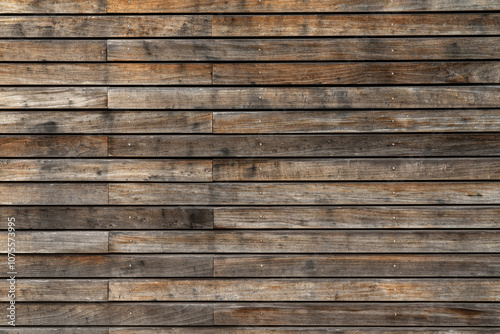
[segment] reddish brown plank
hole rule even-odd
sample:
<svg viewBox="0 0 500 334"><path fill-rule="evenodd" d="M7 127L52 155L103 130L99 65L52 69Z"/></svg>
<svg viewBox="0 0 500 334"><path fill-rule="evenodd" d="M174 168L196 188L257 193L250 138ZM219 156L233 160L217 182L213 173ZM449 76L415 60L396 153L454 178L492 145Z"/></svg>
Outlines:
<svg viewBox="0 0 500 334"><path fill-rule="evenodd" d="M0 109L88 109L107 108L108 104L108 99L107 88L103 87L14 87L0 87Z"/></svg>
<svg viewBox="0 0 500 334"><path fill-rule="evenodd" d="M0 5L0 13L15 13L19 14L36 13L36 14L43 13L73 13L77 14L82 13L106 13L106 0L87 0L83 1L79 0L67 0L63 1L55 0L46 0L42 1L32 0L4 0Z"/></svg>
<svg viewBox="0 0 500 334"><path fill-rule="evenodd" d="M44 136L0 136L0 156L3 157L91 157L103 157L107 156L107 145L108 139L104 136L54 136L46 135Z"/></svg>
<svg viewBox="0 0 500 334"><path fill-rule="evenodd" d="M105 41L95 40L31 40L25 39L23 40L0 40L0 61L5 62L13 62L22 61L31 62L54 61L76 62L91 61L106 61L106 51L107 47Z"/></svg>

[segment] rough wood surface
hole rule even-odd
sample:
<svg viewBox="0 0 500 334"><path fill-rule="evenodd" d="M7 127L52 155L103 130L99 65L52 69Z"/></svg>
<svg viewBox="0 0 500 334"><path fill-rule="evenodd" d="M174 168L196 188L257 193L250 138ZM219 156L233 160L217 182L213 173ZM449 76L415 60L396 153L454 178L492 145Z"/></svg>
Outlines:
<svg viewBox="0 0 500 334"><path fill-rule="evenodd" d="M107 88L103 87L10 87L0 87L0 109L86 109L107 108L108 99Z"/></svg>
<svg viewBox="0 0 500 334"><path fill-rule="evenodd" d="M9 13L13 13L22 14L33 13L37 14L42 13L73 13L77 14L82 13L106 13L106 0L88 0L84 1L78 0L67 0L63 1L55 0L46 0L42 1L32 0L4 0L0 5L0 14Z"/></svg>
<svg viewBox="0 0 500 334"><path fill-rule="evenodd" d="M32 333L41 334L109 334L108 328L98 327L79 327L81 328L73 327L68 328L60 327L26 327L24 328L20 327L16 327L4 328L0 327L0 334L34 334Z"/></svg>
<svg viewBox="0 0 500 334"><path fill-rule="evenodd" d="M106 41L98 40L11 40L5 39L0 41L0 61L5 62L16 62L20 61L31 62L60 61L70 62L97 61L106 61Z"/></svg>
<svg viewBox="0 0 500 334"><path fill-rule="evenodd" d="M34 136L8 136L4 135L0 137L0 156L9 158L20 157L101 157L107 156L107 145L108 139L104 136L79 136L75 135L67 136L54 136L50 135ZM53 124L44 124L48 127L53 127Z"/></svg>

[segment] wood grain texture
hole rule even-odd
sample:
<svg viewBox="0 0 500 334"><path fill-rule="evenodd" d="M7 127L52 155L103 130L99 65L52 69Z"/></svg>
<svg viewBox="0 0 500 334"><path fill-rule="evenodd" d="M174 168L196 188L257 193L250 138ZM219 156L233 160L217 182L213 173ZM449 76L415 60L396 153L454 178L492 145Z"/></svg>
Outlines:
<svg viewBox="0 0 500 334"><path fill-rule="evenodd" d="M74 231L54 232L38 231L34 232L30 231L26 231L21 233L17 233L15 239L15 253L104 253L108 253L108 231ZM7 244L7 233L1 233L0 238L4 244ZM0 251L5 254L7 249Z"/></svg>
<svg viewBox="0 0 500 334"><path fill-rule="evenodd" d="M0 137L0 156L9 158L20 157L103 157L107 156L107 145L108 139L104 136L79 136L75 135L67 136L54 136L50 135L32 136L8 136L4 135ZM54 126L50 124L45 124L48 126Z"/></svg>
<svg viewBox="0 0 500 334"><path fill-rule="evenodd" d="M487 323L497 327L500 322L498 304L464 303L349 303L263 303L215 304L215 315L214 322L219 325L260 326L305 326L309 325L316 326L320 325L331 326L383 326L389 323L394 326L480 326Z"/></svg>
<svg viewBox="0 0 500 334"><path fill-rule="evenodd" d="M108 155L114 157L268 157L370 157L377 156L381 157L482 156L498 156L500 152L500 134L488 134L381 134L307 135L248 135L232 136L230 141L226 135L201 135L197 136L177 135L122 136L114 135L109 136Z"/></svg>
<svg viewBox="0 0 500 334"><path fill-rule="evenodd" d="M8 16L0 17L0 37L5 38L75 38L79 37L90 38L157 37L211 37L211 16L205 15L140 16L134 15L132 16ZM495 20L495 16L480 16L476 25L476 30L481 26L487 30L490 23Z"/></svg>
<svg viewBox="0 0 500 334"><path fill-rule="evenodd" d="M14 217L23 223L16 228L22 230L28 229L43 230L68 230L75 229L82 230L86 229L91 230L97 229L102 230L125 229L123 230L152 229L164 230L173 229L213 229L213 209L209 208L189 207L116 207L97 206L79 207L74 206L56 207L30 206L32 207L0 207L0 213L8 217ZM0 221L0 227L7 230L8 220Z"/></svg>
<svg viewBox="0 0 500 334"><path fill-rule="evenodd" d="M386 61L395 60L463 60L472 59L497 60L500 55L500 50L491 46L500 44L500 37L463 37L449 38L439 37L433 38L364 38L278 39L153 39L131 40L108 40L107 61L317 61L382 60Z"/></svg>
<svg viewBox="0 0 500 334"><path fill-rule="evenodd" d="M16 302L104 302L108 301L108 280L86 280L82 279L74 280L63 279L39 280L34 280L16 279ZM3 291L9 291L10 282L3 279L0 285ZM6 294L0 297L0 301L5 302L10 300Z"/></svg>
<svg viewBox="0 0 500 334"><path fill-rule="evenodd" d="M6 40L0 40L0 61L5 62L16 62L20 61L31 62L59 61L72 62L95 61L106 61L106 42L99 40L10 40Z"/></svg>
<svg viewBox="0 0 500 334"><path fill-rule="evenodd" d="M32 0L4 0L0 5L0 14L11 13L23 14L32 13L38 14L43 13L105 13L106 11L106 0L88 0L84 1L74 0L67 0L63 1L53 0L46 0L42 1Z"/></svg>
<svg viewBox="0 0 500 334"><path fill-rule="evenodd" d="M0 87L0 109L86 109L107 108L108 99L107 92L107 88L103 87L28 87Z"/></svg>
<svg viewBox="0 0 500 334"><path fill-rule="evenodd" d="M71 183L0 183L0 205L108 205L108 187L106 184L86 183L87 184Z"/></svg>
<svg viewBox="0 0 500 334"><path fill-rule="evenodd" d="M273 109L335 109L392 108L397 109L416 108L497 108L500 104L500 86L467 86L451 87L415 86L413 87L328 87L274 88L232 88L212 87L196 88L192 87L182 88L167 87L161 88L113 87L109 88L109 95L108 108L113 109L225 109L229 110L242 109L246 110Z"/></svg>
<svg viewBox="0 0 500 334"><path fill-rule="evenodd" d="M238 207L215 208L214 213L214 228L219 229L342 229L380 229L384 228L397 229L403 229L407 228L414 229L424 228L466 229L497 228L500 211L500 206L472 206L462 205L460 206L421 206L417 207L407 206L402 207L390 206L382 207L378 206L354 207Z"/></svg>
<svg viewBox="0 0 500 334"><path fill-rule="evenodd" d="M451 254L407 255L403 254L393 255L361 255L357 254L343 255L304 255L216 255L214 261L214 277L236 277L240 278L247 277L276 278L305 277L309 278L318 277L447 277L455 278L460 277L500 277L500 256L491 254L471 255L464 254L456 255ZM435 287L441 286L437 283Z"/></svg>
<svg viewBox="0 0 500 334"><path fill-rule="evenodd" d="M333 231L322 230L318 231L142 231L109 231L109 252L114 253L288 253L441 253L445 252L456 253L494 253L499 251L500 247L498 240L500 233L496 230L463 231L459 230L446 231L426 230L392 231Z"/></svg>
<svg viewBox="0 0 500 334"><path fill-rule="evenodd" d="M118 160L102 159L75 159L69 160L65 159L53 160L24 160L0 159L0 181L57 182L61 181L72 182L121 182L125 181L136 182L212 182L212 160L150 160L122 159Z"/></svg>
<svg viewBox="0 0 500 334"><path fill-rule="evenodd" d="M492 158L466 158L462 159L452 158L448 159L438 158L422 158L399 159L387 158L383 159L264 159L214 159L213 164L213 181L381 181L395 181L399 180L406 181L453 180L500 180L500 159ZM23 168L19 168L14 164L13 168L22 172ZM0 171L0 180L4 174Z"/></svg>
<svg viewBox="0 0 500 334"><path fill-rule="evenodd" d="M341 182L337 183L224 183L170 184L153 183L137 184L109 184L109 204L116 205L367 205L394 205L437 204L441 205L450 204L500 204L500 182L420 182L356 183Z"/></svg>
<svg viewBox="0 0 500 334"><path fill-rule="evenodd" d="M50 134L83 133L87 134L98 133L212 133L212 113L201 111L139 111L73 111L69 110L59 111L50 111L32 111L28 113L24 111L0 111L0 116L3 121L0 125L0 132L5 133L27 133Z"/></svg>
<svg viewBox="0 0 500 334"><path fill-rule="evenodd" d="M212 33L213 37L307 37L360 36L389 36L468 35L497 35L500 22L500 16L496 14L474 14L470 13L464 14L449 13L431 14L413 14L362 14L348 15L350 14L281 15L217 15L213 17Z"/></svg>
<svg viewBox="0 0 500 334"><path fill-rule="evenodd" d="M450 110L355 110L301 111L263 111L213 112L213 133L229 133L233 134L254 133L347 133L379 132L394 133L417 132L496 132L500 127L500 110L496 109L488 110L463 110L454 109Z"/></svg>
<svg viewBox="0 0 500 334"><path fill-rule="evenodd" d="M16 327L4 328L0 327L0 334L34 334L32 333L40 334L108 334L108 328L98 327L72 327L68 328L60 327L44 327L32 328L26 327L24 328L20 327Z"/></svg>

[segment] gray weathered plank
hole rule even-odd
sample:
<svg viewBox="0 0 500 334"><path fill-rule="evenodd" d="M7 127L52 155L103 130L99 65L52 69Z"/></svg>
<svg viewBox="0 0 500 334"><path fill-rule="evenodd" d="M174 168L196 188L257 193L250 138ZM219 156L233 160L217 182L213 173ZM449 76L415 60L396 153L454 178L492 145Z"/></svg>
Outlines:
<svg viewBox="0 0 500 334"><path fill-rule="evenodd" d="M72 327L68 328L60 327L24 327L26 328L18 327L14 327L4 328L0 327L0 334L31 334L35 333L38 334L109 334L108 328L102 327Z"/></svg>
<svg viewBox="0 0 500 334"><path fill-rule="evenodd" d="M0 183L0 205L108 205L108 184L87 183L83 184L77 183L54 183L50 184L46 183Z"/></svg>
<svg viewBox="0 0 500 334"><path fill-rule="evenodd" d="M31 136L8 136L4 135L0 137L0 156L9 158L20 157L103 157L107 156L107 150L108 138L104 136L80 136L76 135L64 136L53 136L49 135Z"/></svg>
<svg viewBox="0 0 500 334"><path fill-rule="evenodd" d="M5 62L16 62L21 61L32 62L55 61L75 62L92 61L106 61L106 41L96 40L14 40L5 39L0 41L0 61Z"/></svg>
<svg viewBox="0 0 500 334"><path fill-rule="evenodd" d="M107 108L108 100L107 88L103 87L0 87L0 109L88 109Z"/></svg>

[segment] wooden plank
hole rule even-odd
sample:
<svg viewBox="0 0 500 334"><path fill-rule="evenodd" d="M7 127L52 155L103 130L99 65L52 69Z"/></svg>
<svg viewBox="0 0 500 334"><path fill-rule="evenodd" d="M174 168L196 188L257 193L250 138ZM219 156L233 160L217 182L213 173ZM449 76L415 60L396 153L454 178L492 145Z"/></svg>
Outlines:
<svg viewBox="0 0 500 334"><path fill-rule="evenodd" d="M363 110L357 111L353 110L305 111L289 111L213 112L213 133L230 133L234 134L241 133L351 133L374 132L396 133L411 132L496 132L500 127L500 110L496 109L488 110L454 110Z"/></svg>
<svg viewBox="0 0 500 334"><path fill-rule="evenodd" d="M360 183L338 182L340 183L222 183L172 184L153 183L139 184L109 184L109 204L116 205L367 205L396 205L437 204L441 205L450 204L473 204L477 205L486 204L500 204L500 182L414 182Z"/></svg>
<svg viewBox="0 0 500 334"><path fill-rule="evenodd" d="M132 277L136 278L151 277L213 277L213 255L155 255L151 254L131 255L122 254L104 255L93 255L44 254L42 255L24 255L16 258L16 269L18 273L17 277L72 278L100 277L105 278L119 277L123 278ZM7 269L7 257L1 260ZM494 257L490 255L491 261L495 261ZM478 260L478 264L483 262ZM469 270L474 270L474 266ZM484 268L480 271L488 270Z"/></svg>
<svg viewBox="0 0 500 334"><path fill-rule="evenodd" d="M0 87L0 109L82 109L107 108L108 99L107 92L107 88L103 87Z"/></svg>
<svg viewBox="0 0 500 334"><path fill-rule="evenodd" d="M99 302L103 302L108 301L108 280L86 280L82 279L74 280L63 279L39 280L34 280L16 279L16 285L15 298L16 302ZM10 282L7 280L2 280L1 286L3 291L9 291ZM6 294L0 297L0 302L11 301Z"/></svg>
<svg viewBox="0 0 500 334"><path fill-rule="evenodd" d="M500 44L500 38L496 37L447 37L423 38L359 38L285 39L157 39L131 40L108 40L108 48L107 57L108 61L329 61L370 60L470 60L483 59L497 60L500 56L500 50L491 46Z"/></svg>
<svg viewBox="0 0 500 334"><path fill-rule="evenodd" d="M5 62L13 62L24 61L29 62L52 61L80 62L87 61L106 61L106 42L99 40L25 40L0 40L0 61Z"/></svg>
<svg viewBox="0 0 500 334"><path fill-rule="evenodd" d="M51 207L31 206L29 207L0 207L0 213L6 217L13 217L22 223L15 228L20 229L44 229L69 230L73 229L90 230L126 229L130 230L141 229L156 229L160 230L173 229L213 229L213 209L208 208L190 207L101 207L97 206L81 207ZM0 228L7 229L9 222L0 220Z"/></svg>
<svg viewBox="0 0 500 334"><path fill-rule="evenodd" d="M374 159L214 159L213 164L213 181L381 181L398 181L455 180L500 180L500 159L496 158L413 158L407 159L378 158ZM9 164L5 168L11 176L7 181L17 176L17 170L21 173L27 165L18 166L14 163L9 171ZM0 172L0 181L4 173ZM37 168L28 167L31 171Z"/></svg>
<svg viewBox="0 0 500 334"><path fill-rule="evenodd" d="M17 233L15 239L15 254L24 253L108 253L108 231L61 231L57 232L35 231L26 231L21 233ZM3 244L7 244L7 233L0 233L0 238ZM0 253L7 254L7 249L0 251Z"/></svg>
<svg viewBox="0 0 500 334"><path fill-rule="evenodd" d="M215 208L214 213L214 228L219 229L377 229L386 228L395 229L408 228L412 229L437 228L475 229L484 228L497 228L500 214L500 206L472 206L462 205L460 206L438 206L426 207L422 206L414 207L408 206L400 207L396 206L336 207L238 207ZM16 216L13 211L9 216Z"/></svg>
<svg viewBox="0 0 500 334"><path fill-rule="evenodd" d="M76 182L84 181L93 182L121 182L125 181L138 182L212 182L212 160L144 160L128 159L122 160L98 159L75 159L69 160L65 159L49 160L32 159L24 160L0 159L0 181L18 181L53 182L57 181Z"/></svg>
<svg viewBox="0 0 500 334"><path fill-rule="evenodd" d="M0 136L0 156L5 157L96 157L102 157L107 156L107 137L103 136L59 136L44 135L40 136Z"/></svg>
<svg viewBox="0 0 500 334"><path fill-rule="evenodd" d="M334 135L243 135L230 137L222 135L200 135L196 136L178 135L121 136L115 135L109 136L109 156L120 157L268 157L377 157L467 156L498 156L500 151L500 134L485 134L368 134L364 135L356 134Z"/></svg>
<svg viewBox="0 0 500 334"><path fill-rule="evenodd" d="M212 133L212 113L201 111L139 111L69 111L31 111L27 113L23 111L0 111L1 118L0 133L38 133L55 134L62 133L83 133L87 134L96 133Z"/></svg>
<svg viewBox="0 0 500 334"><path fill-rule="evenodd" d="M109 280L109 300L114 301L266 301L324 301L361 301L365 302L374 301L406 302L411 301L440 301L469 302L473 301L490 302L497 302L500 298L500 285L497 280L479 279L441 279L250 279L199 280L181 279L113 280Z"/></svg>
<svg viewBox="0 0 500 334"><path fill-rule="evenodd" d="M411 11L475 11L500 10L500 6L497 1L493 0L454 1L451 3L447 1L430 1L407 0L395 2L388 0L379 1L371 0L358 1L354 0L318 0L300 1L292 3L286 0L281 0L254 2L240 0L228 2L224 0L172 0L167 2L158 0L135 0L130 2L123 0L107 0L107 13L207 13L247 13L260 12L264 13L281 12L388 12L400 11L404 12Z"/></svg>
<svg viewBox="0 0 500 334"><path fill-rule="evenodd" d="M463 14L451 13L429 14L413 14L392 14L388 15L372 14L355 15L341 14L332 15L326 14L310 15L216 15L213 19L213 37L220 37L291 37L375 36L418 36L441 35L497 35L500 22L500 16L496 14L475 14L471 13Z"/></svg>
<svg viewBox="0 0 500 334"><path fill-rule="evenodd" d="M496 230L468 231L455 230L451 231L422 230L400 231L335 231L321 230L319 231L145 231L109 231L109 249L111 253L289 253L438 253L446 252L461 253L479 252L494 253L500 250L499 238L500 232Z"/></svg>
<svg viewBox="0 0 500 334"><path fill-rule="evenodd" d="M16 305L16 326L90 326L183 326L187 325L194 326L213 326L213 304L187 303L21 303ZM1 303L2 308L7 307L7 303Z"/></svg>
<svg viewBox="0 0 500 334"><path fill-rule="evenodd" d="M491 254L471 255L462 254L458 255L445 254L433 255L359 255L354 255L216 255L214 261L214 277L260 277L264 278L273 277L283 278L288 277L304 277L308 278L319 277L449 277L500 277L500 256Z"/></svg>
<svg viewBox="0 0 500 334"><path fill-rule="evenodd" d="M117 85L212 85L212 64L173 64L169 63L153 64L118 64L100 63L72 64L47 64L39 63L22 64L7 63L0 65L0 75L1 85Z"/></svg>
<svg viewBox="0 0 500 334"><path fill-rule="evenodd" d="M8 16L0 17L0 37L5 38L95 38L153 37L211 37L211 16L203 15L137 16L112 16ZM484 16L476 15L477 21L475 25L467 24L468 28L478 29L482 27L487 30L490 23L495 20L495 16Z"/></svg>
<svg viewBox="0 0 500 334"><path fill-rule="evenodd" d="M32 0L4 0L0 5L0 14L11 13L25 14L32 13L76 13L74 14L83 13L106 13L106 0L86 0L88 1L70 0L61 1L55 0L46 0L42 1Z"/></svg>
<svg viewBox="0 0 500 334"><path fill-rule="evenodd" d="M0 334L34 334L32 333L41 334L109 334L108 328L98 327L79 327L81 328L73 327L68 328L60 327L43 327L31 328L27 327L23 328L14 327L4 328L0 327Z"/></svg>
<svg viewBox="0 0 500 334"><path fill-rule="evenodd" d="M72 183L54 183L50 184L44 183L0 183L0 205L108 205L108 186L105 184L88 183L84 184Z"/></svg>
<svg viewBox="0 0 500 334"><path fill-rule="evenodd" d="M214 64L214 84L219 85L354 85L395 84L455 84L498 83L497 79L500 75L500 62L459 62L383 63L371 62L369 63L245 63L230 63ZM8 73L8 76L19 75L16 73ZM2 70L0 66L0 76Z"/></svg>
<svg viewBox="0 0 500 334"><path fill-rule="evenodd" d="M170 87L152 88L126 87L122 88L114 87L109 88L109 100L108 105L110 109L226 109L230 110L241 109L247 110L286 109L356 109L371 108L375 109L392 108L396 109L413 108L495 108L500 106L500 86L462 86L456 87L414 86L412 87L328 87L272 88L243 87L237 88L208 87L198 88L193 87L185 88Z"/></svg>
<svg viewBox="0 0 500 334"><path fill-rule="evenodd" d="M215 325L262 326L385 326L389 323L394 326L498 326L500 322L500 309L499 304L485 303L356 303L339 302L339 303L241 303L236 304L222 303L215 304L215 314L214 321Z"/></svg>

